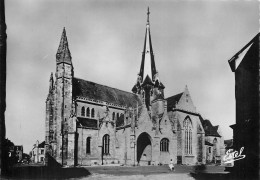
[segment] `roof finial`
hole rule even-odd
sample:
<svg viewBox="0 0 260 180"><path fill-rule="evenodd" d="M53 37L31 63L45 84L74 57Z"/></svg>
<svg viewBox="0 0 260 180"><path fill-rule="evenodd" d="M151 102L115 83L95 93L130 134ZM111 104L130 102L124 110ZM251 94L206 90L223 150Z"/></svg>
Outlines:
<svg viewBox="0 0 260 180"><path fill-rule="evenodd" d="M149 7L148 5L147 14L147 22L149 25L149 16L150 14Z"/></svg>

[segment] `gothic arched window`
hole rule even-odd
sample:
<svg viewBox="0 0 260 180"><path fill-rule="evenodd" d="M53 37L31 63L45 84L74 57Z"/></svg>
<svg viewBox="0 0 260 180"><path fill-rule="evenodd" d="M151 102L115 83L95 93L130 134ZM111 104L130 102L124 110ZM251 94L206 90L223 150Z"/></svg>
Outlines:
<svg viewBox="0 0 260 180"><path fill-rule="evenodd" d="M85 116L85 108L84 105L81 109L81 116Z"/></svg>
<svg viewBox="0 0 260 180"><path fill-rule="evenodd" d="M91 137L88 137L86 140L86 154L90 154L91 152Z"/></svg>
<svg viewBox="0 0 260 180"><path fill-rule="evenodd" d="M163 138L160 143L160 151L163 152L168 152L169 150L169 140L167 138Z"/></svg>
<svg viewBox="0 0 260 180"><path fill-rule="evenodd" d="M91 113L91 118L94 118L95 116L95 112L94 108L92 108Z"/></svg>
<svg viewBox="0 0 260 180"><path fill-rule="evenodd" d="M190 118L186 118L183 123L184 129L185 146L185 154L192 154L192 126Z"/></svg>
<svg viewBox="0 0 260 180"><path fill-rule="evenodd" d="M115 112L113 112L112 115L112 120L115 120Z"/></svg>
<svg viewBox="0 0 260 180"><path fill-rule="evenodd" d="M109 153L109 143L110 139L108 134L107 134L103 136L103 144L102 142L103 147L102 150L103 148L103 153L104 155L108 155Z"/></svg>
<svg viewBox="0 0 260 180"><path fill-rule="evenodd" d="M86 116L89 117L90 117L90 111L89 106L86 111Z"/></svg>

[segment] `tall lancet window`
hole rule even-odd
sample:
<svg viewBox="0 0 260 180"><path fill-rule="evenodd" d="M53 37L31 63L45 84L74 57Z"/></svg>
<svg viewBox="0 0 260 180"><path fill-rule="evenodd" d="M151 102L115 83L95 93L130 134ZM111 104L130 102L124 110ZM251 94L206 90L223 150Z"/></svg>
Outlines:
<svg viewBox="0 0 260 180"><path fill-rule="evenodd" d="M112 115L112 120L115 120L115 112L113 112Z"/></svg>
<svg viewBox="0 0 260 180"><path fill-rule="evenodd" d="M94 118L95 116L95 112L94 108L92 108L91 113L91 118Z"/></svg>
<svg viewBox="0 0 260 180"><path fill-rule="evenodd" d="M107 134L103 136L103 141L102 145L103 149L103 153L104 155L108 155L109 153L109 144L110 138L108 134Z"/></svg>
<svg viewBox="0 0 260 180"><path fill-rule="evenodd" d="M184 130L185 146L185 154L192 154L192 126L191 121L189 117L188 117L184 120L183 124L184 126Z"/></svg>
<svg viewBox="0 0 260 180"><path fill-rule="evenodd" d="M81 109L81 116L85 116L85 108L84 105Z"/></svg>
<svg viewBox="0 0 260 180"><path fill-rule="evenodd" d="M89 117L90 115L90 111L89 106L86 111L86 116Z"/></svg>

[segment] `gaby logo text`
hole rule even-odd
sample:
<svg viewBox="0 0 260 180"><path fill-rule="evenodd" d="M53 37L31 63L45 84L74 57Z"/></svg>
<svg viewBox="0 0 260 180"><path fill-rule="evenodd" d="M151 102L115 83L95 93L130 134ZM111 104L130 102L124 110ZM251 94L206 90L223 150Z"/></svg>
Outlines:
<svg viewBox="0 0 260 180"><path fill-rule="evenodd" d="M224 163L230 163L237 160L243 159L247 156L246 155L242 155L243 149L244 151L244 147L241 147L239 154L238 151L234 151L230 149L226 152L226 154L223 158Z"/></svg>

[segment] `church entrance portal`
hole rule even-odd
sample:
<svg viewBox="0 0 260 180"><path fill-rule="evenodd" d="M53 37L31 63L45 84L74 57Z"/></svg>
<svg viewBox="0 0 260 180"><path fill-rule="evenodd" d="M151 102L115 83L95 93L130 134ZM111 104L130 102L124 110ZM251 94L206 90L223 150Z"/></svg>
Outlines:
<svg viewBox="0 0 260 180"><path fill-rule="evenodd" d="M151 139L150 135L144 132L140 134L137 140L137 161L139 165L149 165L151 164L152 156L152 148Z"/></svg>

